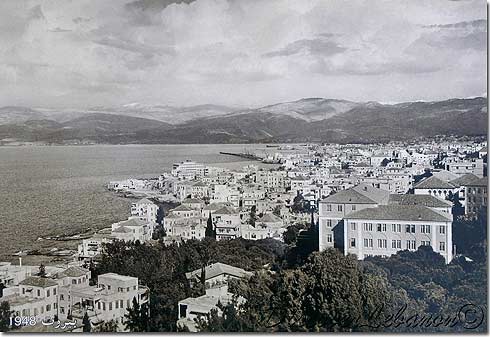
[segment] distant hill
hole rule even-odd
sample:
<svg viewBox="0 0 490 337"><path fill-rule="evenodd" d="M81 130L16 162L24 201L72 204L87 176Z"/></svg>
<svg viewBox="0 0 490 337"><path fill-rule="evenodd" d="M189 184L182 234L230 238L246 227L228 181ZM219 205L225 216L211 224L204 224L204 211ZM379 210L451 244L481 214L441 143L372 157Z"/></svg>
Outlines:
<svg viewBox="0 0 490 337"><path fill-rule="evenodd" d="M103 108L108 112L100 112L101 107L86 111L70 111L64 114L60 111L49 111L15 107L0 108L0 136L0 140L35 141L50 143L64 143L76 141L117 144L136 143L158 144L173 143L236 143L259 142L381 142L393 140L408 140L419 137L441 135L487 135L487 98L479 97L468 99L454 99L432 102L411 102L396 104L383 104L375 102L361 103L335 99L309 98L252 109L239 110L213 105L178 108L163 106L144 106L137 104L129 105L118 111Z"/></svg>

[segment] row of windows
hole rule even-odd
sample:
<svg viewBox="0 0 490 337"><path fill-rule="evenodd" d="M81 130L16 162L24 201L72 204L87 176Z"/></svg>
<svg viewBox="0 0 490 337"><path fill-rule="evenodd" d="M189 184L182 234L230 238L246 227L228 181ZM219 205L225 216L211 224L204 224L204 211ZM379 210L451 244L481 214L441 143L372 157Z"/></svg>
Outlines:
<svg viewBox="0 0 490 337"><path fill-rule="evenodd" d="M97 304L97 309L104 311L108 310L110 311L114 309L119 309L119 308L123 309L124 307L124 300L118 300L114 302L107 302L109 303L99 301ZM126 302L126 308L130 308L130 301L129 298Z"/></svg>
<svg viewBox="0 0 490 337"><path fill-rule="evenodd" d="M391 240L391 249L402 249L402 240ZM417 246L416 245L416 240L406 240L406 244L405 248L411 250L415 250ZM387 239L377 239L377 248L382 249L387 249ZM365 238L363 243L365 248L373 248L373 243L374 243L373 239ZM445 242L439 242L439 251L445 251L446 247ZM350 242L350 247L352 248L356 247L356 239L351 237ZM422 245L430 246L431 242L427 240L423 240L419 243ZM327 238L328 241L328 235Z"/></svg>
<svg viewBox="0 0 490 337"><path fill-rule="evenodd" d="M373 231L374 228L378 232L387 232L387 224L377 224L373 225L372 223L363 223L363 231ZM419 227L420 233L429 234L431 233L431 225L417 225ZM402 229L402 224L391 224L391 231L394 232L401 233ZM409 225L405 225L405 233L416 233L416 225ZM357 231L357 223L351 221L350 226L352 231ZM446 226L439 226L439 234L445 234L446 230ZM331 227L328 222L332 220L327 220L327 227Z"/></svg>
<svg viewBox="0 0 490 337"><path fill-rule="evenodd" d="M341 212L343 211L343 205L339 204L340 205L336 205L338 206L334 208L336 211ZM329 204L326 205L326 210L329 212L331 212L333 208L333 205ZM355 205L351 205L351 209L352 211L356 211L357 210L357 206Z"/></svg>
<svg viewBox="0 0 490 337"><path fill-rule="evenodd" d="M22 288L22 294L26 294L26 290L28 292L30 292L33 290L31 289ZM48 289L46 291L46 297L50 297L51 295L51 291L52 290ZM40 297L41 295L41 290L39 289L37 289L37 297ZM53 295L55 296L57 293L57 288L53 288Z"/></svg>
<svg viewBox="0 0 490 337"><path fill-rule="evenodd" d="M52 305L50 304L45 305L47 306L41 306L39 311L37 307L33 309L33 315L36 316L40 314L42 314L46 311L47 312L51 311L52 309L55 310L57 309L57 303L53 303ZM23 309L22 312L22 316L30 316L30 309ZM18 312L16 316L20 316Z"/></svg>

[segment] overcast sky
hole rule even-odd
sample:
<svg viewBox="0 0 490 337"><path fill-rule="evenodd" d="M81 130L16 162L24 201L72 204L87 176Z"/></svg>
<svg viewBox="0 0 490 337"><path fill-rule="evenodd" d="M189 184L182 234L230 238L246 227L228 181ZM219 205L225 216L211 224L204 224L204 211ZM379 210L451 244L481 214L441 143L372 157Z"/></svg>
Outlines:
<svg viewBox="0 0 490 337"><path fill-rule="evenodd" d="M191 105L208 103L251 107L308 97L340 98L361 101L396 102L414 100L432 100L483 95L486 91L486 2L469 0L348 0L44 0L0 0L0 105L18 105L42 107L69 107L116 106L136 102L147 104Z"/></svg>

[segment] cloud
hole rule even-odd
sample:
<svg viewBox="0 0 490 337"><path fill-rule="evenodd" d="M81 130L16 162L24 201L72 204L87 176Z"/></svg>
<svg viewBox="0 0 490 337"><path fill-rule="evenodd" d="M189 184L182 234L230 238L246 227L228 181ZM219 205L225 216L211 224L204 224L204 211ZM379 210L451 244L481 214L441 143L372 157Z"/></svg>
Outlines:
<svg viewBox="0 0 490 337"><path fill-rule="evenodd" d="M367 100L394 101L414 99L432 99L477 95L486 90L486 20L481 18L486 6L479 0L458 1L436 0L427 1L313 0L129 0L94 1L36 0L16 1L0 1L0 64L0 105L15 104L54 106L118 105L133 101L149 104L189 105L211 103L229 105L254 106L312 96Z"/></svg>
<svg viewBox="0 0 490 337"><path fill-rule="evenodd" d="M49 29L50 32L57 33L71 32L73 30L69 29L65 29L58 27L57 27L53 29Z"/></svg>
<svg viewBox="0 0 490 337"><path fill-rule="evenodd" d="M282 49L264 54L265 57L288 56L293 55L304 51L313 54L320 54L324 56L329 56L334 54L341 53L348 49L338 45L336 42L331 41L324 38L318 38L316 39L306 39L298 40L288 44Z"/></svg>

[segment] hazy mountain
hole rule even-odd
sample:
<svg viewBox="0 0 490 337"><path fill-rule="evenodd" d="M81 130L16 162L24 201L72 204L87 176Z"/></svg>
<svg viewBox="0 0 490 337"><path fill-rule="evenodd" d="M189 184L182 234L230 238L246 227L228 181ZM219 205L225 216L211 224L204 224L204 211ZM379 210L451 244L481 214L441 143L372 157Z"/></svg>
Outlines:
<svg viewBox="0 0 490 337"><path fill-rule="evenodd" d="M487 131L487 98L479 97L468 99L455 99L433 102L410 102L390 105L373 102L360 103L340 100L313 98L272 105L256 109L239 110L213 105L204 105L196 107L178 108L163 106L150 107L137 104L126 106L124 111L105 113L94 113L71 111L71 120L63 121L59 113L41 111L25 108L2 108L0 114L7 110L11 121L16 119L21 121L0 126L0 140L10 139L62 143L76 140L103 143L228 143L251 142L369 142L412 139L418 137L440 135L485 135Z"/></svg>
<svg viewBox="0 0 490 337"><path fill-rule="evenodd" d="M137 103L130 104L127 104L120 107L107 107L95 107L90 109L91 112L97 112L144 118L162 121L171 124L179 124L200 118L220 116L235 112L237 109L219 105L210 105L212 104L183 107L178 107L159 105L145 105Z"/></svg>

